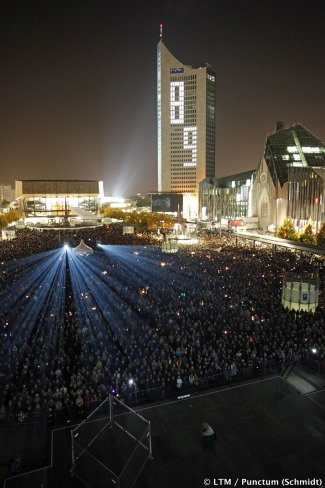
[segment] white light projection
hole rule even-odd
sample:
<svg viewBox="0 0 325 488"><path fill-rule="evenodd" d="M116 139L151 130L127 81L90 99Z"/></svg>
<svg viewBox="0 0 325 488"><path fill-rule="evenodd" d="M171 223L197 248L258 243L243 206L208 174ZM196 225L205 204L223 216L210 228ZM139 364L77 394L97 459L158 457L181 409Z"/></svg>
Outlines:
<svg viewBox="0 0 325 488"><path fill-rule="evenodd" d="M193 126L194 127L184 127L183 138L183 147L184 149L188 149L192 151L192 155L191 160L192 161L184 163L183 166L196 166L197 160L197 127Z"/></svg>
<svg viewBox="0 0 325 488"><path fill-rule="evenodd" d="M184 81L177 81L171 82L170 87L170 93L171 115L171 124L184 124Z"/></svg>
<svg viewBox="0 0 325 488"><path fill-rule="evenodd" d="M184 81L174 81L170 83L170 95L171 125L180 124L184 124L185 99L184 94ZM190 150L191 154L188 161L183 163L183 167L197 167L197 126L191 126L189 127L183 127L183 150Z"/></svg>

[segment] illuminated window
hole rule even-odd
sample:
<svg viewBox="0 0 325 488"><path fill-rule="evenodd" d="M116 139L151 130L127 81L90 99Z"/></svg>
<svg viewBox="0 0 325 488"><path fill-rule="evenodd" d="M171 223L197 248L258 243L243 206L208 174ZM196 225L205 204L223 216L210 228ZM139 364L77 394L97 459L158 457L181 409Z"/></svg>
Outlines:
<svg viewBox="0 0 325 488"><path fill-rule="evenodd" d="M236 184L236 181L232 181L231 183L231 187L234 188L235 188Z"/></svg>
<svg viewBox="0 0 325 488"><path fill-rule="evenodd" d="M296 153L297 151L297 147L295 146L288 146L287 148L287 152L292 153Z"/></svg>
<svg viewBox="0 0 325 488"><path fill-rule="evenodd" d="M321 152L321 148L317 147L307 147L303 146L302 149L303 152L306 153L319 153Z"/></svg>
<svg viewBox="0 0 325 488"><path fill-rule="evenodd" d="M290 158L290 156L288 155L282 155L282 160L289 160Z"/></svg>
<svg viewBox="0 0 325 488"><path fill-rule="evenodd" d="M197 159L197 127L184 127L183 132L183 148L186 150L190 150L192 151L191 160L192 163L196 163Z"/></svg>
<svg viewBox="0 0 325 488"><path fill-rule="evenodd" d="M195 127L184 127L184 136L183 134L184 149L195 149L197 145L197 128Z"/></svg>
<svg viewBox="0 0 325 488"><path fill-rule="evenodd" d="M293 157L295 161L301 161L301 158L299 154L293 154Z"/></svg>

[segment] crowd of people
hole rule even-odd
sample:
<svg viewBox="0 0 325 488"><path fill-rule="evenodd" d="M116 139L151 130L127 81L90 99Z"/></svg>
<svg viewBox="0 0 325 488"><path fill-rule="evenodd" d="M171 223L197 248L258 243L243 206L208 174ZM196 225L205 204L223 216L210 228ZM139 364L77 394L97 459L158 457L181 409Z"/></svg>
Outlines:
<svg viewBox="0 0 325 488"><path fill-rule="evenodd" d="M117 394L122 398L153 390L165 394L171 391L185 391L221 377L228 380L246 374L258 374L268 368L277 368L311 354L321 362L325 357L325 319L322 305L313 313L289 311L281 306L282 277L289 271L296 275L313 272L324 275L322 263L317 260L307 261L291 252L256 248L250 245L237 247L233 237L204 236L199 245L181 248L176 254L163 254L159 246L140 246L152 240L146 236L123 236L114 231L109 242L124 246L113 252L100 251L74 260L67 259L57 292L55 277L49 294L61 296L55 307L49 305L48 294L46 308L40 306L38 316L23 321L24 330L11 337L7 313L0 317L1 333L9 335L0 345L0 355L7 358L0 371L0 418L14 417L21 422L36 413L50 418L65 412L77 412L106 398L109 393ZM67 238L47 232L40 236L30 231L12 241L18 250L20 244L31 254L50 249ZM17 267L8 262L0 279L9 294L30 272L31 263L22 259ZM77 234L76 239L83 237L91 246L99 240L104 243L108 234L107 229L95 229L92 236ZM17 322L24 309L18 298L11 311L10 320ZM9 257L15 259L13 250Z"/></svg>
<svg viewBox="0 0 325 488"><path fill-rule="evenodd" d="M151 233L144 232L140 234L127 234L123 235L122 225L113 224L103 226L84 228L80 229L76 228L57 230L52 230L46 229L40 230L22 229L16 231L16 237L11 240L0 240L0 262L16 259L37 253L44 252L55 249L66 243L72 247L77 246L82 238L91 248L96 248L98 243L109 244L152 244L157 242Z"/></svg>

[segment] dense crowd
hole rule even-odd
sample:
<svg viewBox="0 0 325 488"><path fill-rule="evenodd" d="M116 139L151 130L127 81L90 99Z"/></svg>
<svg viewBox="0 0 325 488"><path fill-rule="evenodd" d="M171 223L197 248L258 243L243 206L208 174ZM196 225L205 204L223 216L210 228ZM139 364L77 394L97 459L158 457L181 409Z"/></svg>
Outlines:
<svg viewBox="0 0 325 488"><path fill-rule="evenodd" d="M83 258L91 263L88 278L81 289L68 265L60 288L63 302L61 313L57 310L40 311L32 332L21 333L9 342L1 340L0 355L7 358L6 363L1 365L0 380L0 416L14 415L19 420L25 420L32 411L52 416L63 411L67 412L83 409L85 405L102 400L110 393L118 394L123 398L155 388L162 393L172 390L181 391L199 385L208 378L223 377L227 379L249 373L257 374L270 366L277 367L313 354L322 362L325 356L325 319L322 305L314 314L303 312L296 313L281 306L281 287L283 273L320 273L322 283L324 271L321 261L307 261L291 252L278 252L274 255L269 249L246 246L236 248L234 238L211 236L202 240L200 245L181 250L173 255L163 254L157 246L127 246L124 253L108 254L102 251ZM32 253L52 248L56 237L47 233L40 237L30 233L25 236L24 244ZM10 268L12 283L19 282L19 276L28 273L28 265ZM10 330L10 324L5 328L7 317L3 314L0 318L1 332ZM104 240L103 230L98 230L91 238L91 245L98 239ZM145 238L134 236L126 244L140 244L137 240ZM116 244L126 243L121 234ZM52 313L57 314L54 332ZM22 309L16 304L18 317ZM26 332L30 325L24 320ZM100 301L99 292L104 299Z"/></svg>
<svg viewBox="0 0 325 488"><path fill-rule="evenodd" d="M35 230L25 229L16 231L16 238L12 240L0 240L0 261L6 261L28 256L32 254L48 251L59 247L66 243L73 247L78 245L82 238L89 247L95 248L99 242L106 244L128 244L132 245L143 244L152 244L157 242L151 234L144 232L141 234L122 234L122 226L117 224L100 226L95 228L84 228L80 229L76 228L57 230L50 230L46 229L40 230Z"/></svg>

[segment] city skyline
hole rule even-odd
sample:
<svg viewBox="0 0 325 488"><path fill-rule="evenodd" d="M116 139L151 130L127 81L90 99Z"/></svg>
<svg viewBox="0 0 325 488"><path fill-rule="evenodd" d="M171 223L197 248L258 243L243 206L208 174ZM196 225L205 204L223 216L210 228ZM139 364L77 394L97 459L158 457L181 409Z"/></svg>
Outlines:
<svg viewBox="0 0 325 488"><path fill-rule="evenodd" d="M293 8L290 2L269 1L227 2L166 2L162 5L146 2L132 5L98 1L77 3L72 6L59 2L47 4L11 2L4 13L2 34L3 67L1 76L2 102L0 181L12 184L15 179L30 178L80 178L103 179L106 192L126 194L157 189L156 167L156 45L159 38L159 22L165 23L164 41L176 58L196 67L206 61L213 65L216 72L216 163L217 177L255 168L263 150L266 134L273 132L276 120L283 120L286 124L301 123L323 140L325 135L323 81L321 64L322 42L321 18L324 5L319 1L299 2L299 8Z"/></svg>

